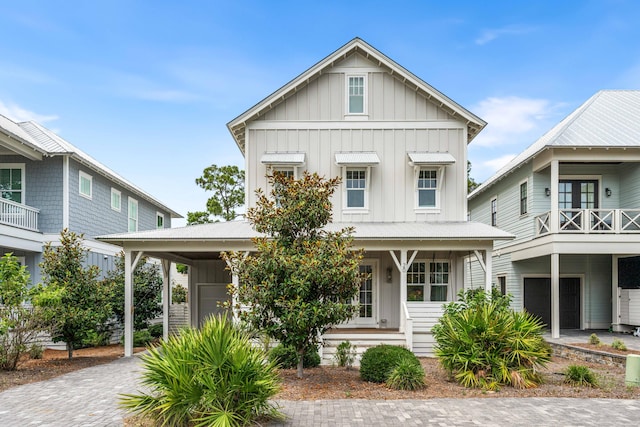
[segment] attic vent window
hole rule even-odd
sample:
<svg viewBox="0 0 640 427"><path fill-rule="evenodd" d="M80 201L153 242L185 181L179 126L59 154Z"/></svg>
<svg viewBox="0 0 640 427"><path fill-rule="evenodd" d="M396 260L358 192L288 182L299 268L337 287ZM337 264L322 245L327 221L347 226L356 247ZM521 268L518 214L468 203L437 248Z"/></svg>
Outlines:
<svg viewBox="0 0 640 427"><path fill-rule="evenodd" d="M347 79L348 103L347 108L348 114L365 114L365 91L366 81L365 76L362 75L358 76L348 76Z"/></svg>

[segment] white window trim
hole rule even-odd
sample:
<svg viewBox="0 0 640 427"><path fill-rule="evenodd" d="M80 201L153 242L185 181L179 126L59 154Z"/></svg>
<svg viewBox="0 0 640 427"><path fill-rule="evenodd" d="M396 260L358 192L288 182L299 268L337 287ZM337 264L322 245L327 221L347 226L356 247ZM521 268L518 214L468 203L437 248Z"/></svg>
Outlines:
<svg viewBox="0 0 640 427"><path fill-rule="evenodd" d="M92 199L93 191L93 189L92 176L82 171L79 171L79 195L90 200ZM89 182L89 193L88 195L82 192L82 182L83 178L88 180Z"/></svg>
<svg viewBox="0 0 640 427"><path fill-rule="evenodd" d="M520 217L524 217L528 216L530 208L530 191L528 183L528 179L525 179L519 182L517 190L518 194L518 209L519 215ZM527 195L526 208L526 212L522 214L521 207L521 196L522 198L521 190L521 186L526 183Z"/></svg>
<svg viewBox="0 0 640 427"><path fill-rule="evenodd" d="M162 229L166 228L163 226L165 225L164 218L165 220L164 214L160 212L156 212L156 229ZM162 218L162 227L159 227L158 224L158 219L161 218Z"/></svg>
<svg viewBox="0 0 640 427"><path fill-rule="evenodd" d="M111 190L111 198L110 202L111 206L111 209L118 212L121 212L122 202L122 196L120 191L112 187ZM118 195L119 206L115 207L113 202L114 198L113 200L114 195Z"/></svg>
<svg viewBox="0 0 640 427"><path fill-rule="evenodd" d="M343 191L343 210L352 213L369 213L369 199L371 176L371 166L343 166L342 169ZM348 207L347 204L348 197L347 180L347 170L354 171L365 171L364 205L363 207Z"/></svg>
<svg viewBox="0 0 640 427"><path fill-rule="evenodd" d="M139 227L139 205L137 200L130 197L128 198L127 215L127 231L130 232L134 232L138 231ZM135 230L130 230L129 226L129 222L131 219L135 219L136 223L136 225ZM134 218L131 217L131 207L132 203L136 205L136 217Z"/></svg>
<svg viewBox="0 0 640 427"><path fill-rule="evenodd" d="M491 226L497 227L498 225L498 213L499 209L498 208L497 195L494 196L490 198L489 221ZM495 225L493 222L493 203L495 200L496 211L495 209L496 216Z"/></svg>
<svg viewBox="0 0 640 427"><path fill-rule="evenodd" d="M25 167L25 163L0 163L0 169L21 169L22 182L21 195L21 200L22 200L20 204L25 205L26 203L26 182Z"/></svg>
<svg viewBox="0 0 640 427"><path fill-rule="evenodd" d="M414 184L414 195L415 211L422 212L432 212L436 213L440 211L440 196L442 191L442 187L444 179L444 166L434 166L424 165L420 166L416 165L414 168L414 174L413 178ZM436 184L435 206L431 207L423 206L419 206L419 192L418 183L419 175L421 170L436 170Z"/></svg>
<svg viewBox="0 0 640 427"><path fill-rule="evenodd" d="M436 258L432 259L417 259L412 262L412 264L417 263L425 263L425 283L407 283L407 286L423 286L423 295L425 299L428 294L429 300L424 299L423 301L406 301L409 302L415 302L419 303L426 302L441 302L439 301L430 301L431 291L431 285L440 286L445 286L441 284L432 284L430 281L430 265L433 263L447 263L449 266L448 276L449 274L449 280L447 284L447 291L446 302L452 301L452 284L453 286L452 276L453 272L452 267L452 263L450 259L441 259ZM403 274L409 274L409 269Z"/></svg>
<svg viewBox="0 0 640 427"><path fill-rule="evenodd" d="M350 73L345 75L345 117L348 118L362 119L368 116L368 73ZM363 113L351 113L349 110L349 77L363 77L363 87L364 91L363 96Z"/></svg>

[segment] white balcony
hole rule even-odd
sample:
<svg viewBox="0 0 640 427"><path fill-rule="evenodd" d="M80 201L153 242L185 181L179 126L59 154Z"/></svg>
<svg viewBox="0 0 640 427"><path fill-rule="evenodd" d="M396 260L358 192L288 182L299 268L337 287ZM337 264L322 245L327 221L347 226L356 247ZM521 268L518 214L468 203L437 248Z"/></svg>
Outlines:
<svg viewBox="0 0 640 427"><path fill-rule="evenodd" d="M32 207L28 206L5 199L0 198L0 224L2 224L32 231L38 231L38 220L39 210Z"/></svg>
<svg viewBox="0 0 640 427"><path fill-rule="evenodd" d="M561 233L594 234L623 234L640 233L640 209L566 209L558 211L558 223L554 228L552 222L552 216L550 211L546 212L535 217L535 237L546 235L555 232Z"/></svg>

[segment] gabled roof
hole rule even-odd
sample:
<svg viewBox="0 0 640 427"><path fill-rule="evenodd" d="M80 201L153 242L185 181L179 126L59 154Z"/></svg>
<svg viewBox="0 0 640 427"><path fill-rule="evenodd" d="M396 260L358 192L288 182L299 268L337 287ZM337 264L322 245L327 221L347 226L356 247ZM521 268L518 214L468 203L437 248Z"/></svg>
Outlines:
<svg viewBox="0 0 640 427"><path fill-rule="evenodd" d="M362 54L382 67L424 96L452 115L458 117L468 125L468 143L486 126L486 122L481 119L446 96L401 66L361 39L357 37L314 65L273 93L228 123L227 126L242 153L245 153L245 133L247 123L264 114L269 110L273 108L331 67L338 61L343 59L355 52Z"/></svg>
<svg viewBox="0 0 640 427"><path fill-rule="evenodd" d="M539 153L548 148L559 147L589 148L640 147L640 90L604 90L598 92L502 168L488 179L468 196L470 199L487 189L519 166L529 161Z"/></svg>
<svg viewBox="0 0 640 427"><path fill-rule="evenodd" d="M18 137L20 141L34 150L47 156L66 155L70 156L90 169L102 175L111 181L130 191L135 195L147 201L157 207L165 211L169 212L172 218L183 218L180 214L174 211L158 200L146 192L79 149L50 130L35 122L31 121L16 123L0 114L0 131L13 137Z"/></svg>

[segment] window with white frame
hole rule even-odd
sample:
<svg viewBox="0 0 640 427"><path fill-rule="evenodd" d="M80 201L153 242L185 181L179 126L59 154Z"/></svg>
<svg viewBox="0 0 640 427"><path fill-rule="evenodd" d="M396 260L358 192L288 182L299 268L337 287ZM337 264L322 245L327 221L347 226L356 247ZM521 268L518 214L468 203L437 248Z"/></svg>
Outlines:
<svg viewBox="0 0 640 427"><path fill-rule="evenodd" d="M366 208L367 204L366 205L367 199L366 176L367 170L363 168L347 168L346 173L345 185L346 189L346 208Z"/></svg>
<svg viewBox="0 0 640 427"><path fill-rule="evenodd" d="M157 212L156 215L156 228L159 229L165 228L164 227L164 214Z"/></svg>
<svg viewBox="0 0 640 427"><path fill-rule="evenodd" d="M491 215L491 225L493 226L497 226L497 198L493 198L490 203Z"/></svg>
<svg viewBox="0 0 640 427"><path fill-rule="evenodd" d="M419 261L412 263L407 272L407 301L447 301L448 290L450 279L450 263L447 261L434 261L429 262Z"/></svg>
<svg viewBox="0 0 640 427"><path fill-rule="evenodd" d="M506 276L504 275L499 275L498 277L497 275L498 284L498 288L500 292L502 295L506 295L507 294L506 281Z"/></svg>
<svg viewBox="0 0 640 427"><path fill-rule="evenodd" d="M25 164L10 164L6 163L4 164L0 164L0 198L23 204L25 201L25 187L24 183L25 171Z"/></svg>
<svg viewBox="0 0 640 427"><path fill-rule="evenodd" d="M133 232L138 231L138 201L134 199L129 197L128 200L128 231Z"/></svg>
<svg viewBox="0 0 640 427"><path fill-rule="evenodd" d="M111 188L111 208L116 211L120 212L121 210L121 192L115 188Z"/></svg>
<svg viewBox="0 0 640 427"><path fill-rule="evenodd" d="M348 114L365 114L366 96L366 79L364 75L360 75L358 76L347 76L347 91L348 95L347 100L347 110Z"/></svg>
<svg viewBox="0 0 640 427"><path fill-rule="evenodd" d="M431 169L425 169L421 168L419 171L417 181L417 202L419 208L432 208L436 207L436 194L438 186L437 185L437 170Z"/></svg>
<svg viewBox="0 0 640 427"><path fill-rule="evenodd" d="M79 192L81 196L91 199L92 197L92 176L87 174L83 171L79 171Z"/></svg>
<svg viewBox="0 0 640 427"><path fill-rule="evenodd" d="M524 215L527 214L528 208L528 192L527 181L520 183L520 215Z"/></svg>

